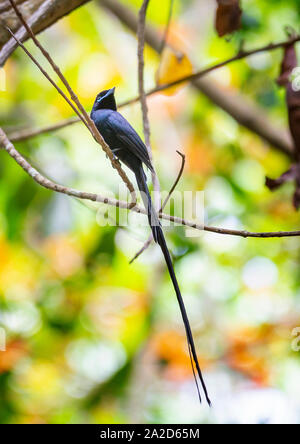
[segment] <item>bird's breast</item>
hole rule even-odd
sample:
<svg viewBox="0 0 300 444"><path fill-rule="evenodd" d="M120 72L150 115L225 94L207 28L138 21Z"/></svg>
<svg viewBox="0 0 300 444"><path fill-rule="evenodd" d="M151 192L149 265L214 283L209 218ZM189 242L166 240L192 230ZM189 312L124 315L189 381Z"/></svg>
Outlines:
<svg viewBox="0 0 300 444"><path fill-rule="evenodd" d="M108 124L108 120L111 113L111 111L109 110L97 110L99 111L92 112L91 115L92 120L94 121L97 128L100 133L106 142L112 149L114 148L115 140L114 135Z"/></svg>

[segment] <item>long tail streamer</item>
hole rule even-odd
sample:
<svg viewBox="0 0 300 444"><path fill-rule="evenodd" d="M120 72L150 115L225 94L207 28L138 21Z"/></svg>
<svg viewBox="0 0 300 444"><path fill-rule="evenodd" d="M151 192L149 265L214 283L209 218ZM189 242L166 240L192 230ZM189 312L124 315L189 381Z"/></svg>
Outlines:
<svg viewBox="0 0 300 444"><path fill-rule="evenodd" d="M136 174L136 180L148 213L149 224L150 224L155 242L159 244L163 253L173 285L175 290L181 313L185 328L186 333L191 364L195 381L200 402L202 401L197 376L197 374L202 387L208 404L211 406L211 402L209 398L208 393L199 364L192 333L188 317L173 266L172 260L168 249L161 225L152 203L145 174L141 165L140 170Z"/></svg>

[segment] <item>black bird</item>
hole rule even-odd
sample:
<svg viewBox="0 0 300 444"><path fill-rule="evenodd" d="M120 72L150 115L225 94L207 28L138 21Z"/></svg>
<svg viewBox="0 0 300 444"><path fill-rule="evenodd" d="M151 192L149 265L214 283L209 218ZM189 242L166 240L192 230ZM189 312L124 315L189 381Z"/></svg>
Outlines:
<svg viewBox="0 0 300 444"><path fill-rule="evenodd" d="M153 169L146 146L134 129L121 114L117 112L117 107L114 94L115 88L100 92L96 99L91 113L91 117L100 133L110 148L114 155L130 169L132 170L136 177L137 184L141 193L144 204L148 214L149 224L151 228L155 242L159 244L163 253L177 297L185 327L192 367L200 401L201 403L201 397L194 365L196 367L197 373L206 397L208 404L211 405L200 368L196 352L192 333L185 307L174 270L171 258L164 236L160 222L152 203L147 183L147 179L143 168L143 164L147 166L149 170L153 172Z"/></svg>

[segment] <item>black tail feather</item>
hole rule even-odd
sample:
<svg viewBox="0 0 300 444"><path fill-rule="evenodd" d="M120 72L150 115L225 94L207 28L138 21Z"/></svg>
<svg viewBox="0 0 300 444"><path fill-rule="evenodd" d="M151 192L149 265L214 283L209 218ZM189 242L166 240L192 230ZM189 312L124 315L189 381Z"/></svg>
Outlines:
<svg viewBox="0 0 300 444"><path fill-rule="evenodd" d="M201 402L201 396L198 383L197 374L202 387L208 404L211 406L211 402L209 398L208 393L202 374L198 360L192 333L188 317L179 287L173 266L172 261L165 239L164 234L157 215L153 206L148 188L145 174L141 165L140 170L136 174L136 178L139 189L141 192L145 207L147 209L149 222L152 230L155 242L159 244L163 253L168 269L176 294L180 309L185 328L188 344L189 353L194 377L200 402Z"/></svg>
<svg viewBox="0 0 300 444"><path fill-rule="evenodd" d="M143 169L142 164L139 170L135 172L137 182L144 204L145 208L147 209L148 215L149 224L151 228L153 235L154 241L158 244L158 232L160 227L160 223L154 208L152 204L151 198L147 184L147 179Z"/></svg>
<svg viewBox="0 0 300 444"><path fill-rule="evenodd" d="M172 262L169 251L166 244L165 238L161 227L158 231L158 242L161 248L165 258L169 272L176 294L183 320L185 328L188 341L189 349L194 376L196 383L200 401L201 403L201 397L195 372L194 364L207 401L211 407L211 402L209 398L208 393L202 374L198 360L194 342L192 333L189 321L183 300L174 270Z"/></svg>

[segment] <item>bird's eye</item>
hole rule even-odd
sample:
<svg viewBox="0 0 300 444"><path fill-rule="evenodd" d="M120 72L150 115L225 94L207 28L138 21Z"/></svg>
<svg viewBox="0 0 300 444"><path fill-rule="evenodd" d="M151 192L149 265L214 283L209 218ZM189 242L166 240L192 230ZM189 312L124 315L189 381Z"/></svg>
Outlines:
<svg viewBox="0 0 300 444"><path fill-rule="evenodd" d="M98 97L97 100L98 103L100 103L102 99L102 97Z"/></svg>

